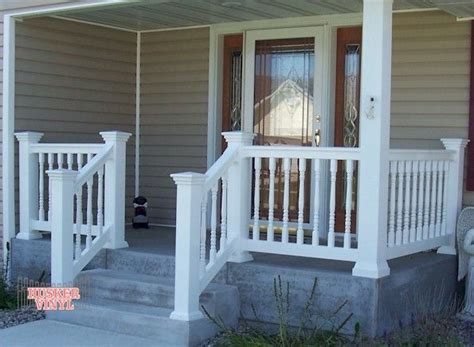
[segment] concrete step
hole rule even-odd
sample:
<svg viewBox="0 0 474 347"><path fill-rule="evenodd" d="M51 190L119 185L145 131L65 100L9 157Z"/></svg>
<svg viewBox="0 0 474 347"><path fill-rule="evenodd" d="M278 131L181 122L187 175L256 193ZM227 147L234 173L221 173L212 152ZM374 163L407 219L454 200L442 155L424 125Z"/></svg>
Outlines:
<svg viewBox="0 0 474 347"><path fill-rule="evenodd" d="M174 302L174 282L171 278L129 273L113 270L96 269L81 272L76 278L75 285L79 287L81 291L81 296L85 298L99 298L131 303L168 308L173 308Z"/></svg>
<svg viewBox="0 0 474 347"><path fill-rule="evenodd" d="M179 321L170 319L169 316L172 310L162 308L119 302L103 299L89 299L76 300L74 311L50 311L46 314L48 319L119 333L146 338L168 346L194 346L217 333L217 328L210 321L205 318L190 322ZM87 336L84 336L84 343L87 344Z"/></svg>
<svg viewBox="0 0 474 347"><path fill-rule="evenodd" d="M85 298L99 298L124 302L167 308L174 308L174 279L167 277L155 276L104 269L94 269L81 272L76 278L75 283L81 290L81 296ZM232 286L216 283L210 283L201 295L200 301L210 312L214 312L214 303L221 298L234 299L236 289Z"/></svg>
<svg viewBox="0 0 474 347"><path fill-rule="evenodd" d="M124 249L107 250L106 255L106 268L111 270L156 276L174 278L175 271L175 259L174 254L163 254L137 251L132 248L122 248Z"/></svg>
<svg viewBox="0 0 474 347"><path fill-rule="evenodd" d="M101 269L96 269L81 272L76 279L76 284L81 290L81 299L74 302L75 311L50 311L47 315L48 319L56 320L79 325L153 339L170 346L194 346L215 335L218 331L217 326L206 317L190 322L179 321L170 319L174 300L174 282L171 278ZM236 287L217 283L211 283L200 296L200 303L212 317L220 318L229 326L236 326L240 311L239 293Z"/></svg>

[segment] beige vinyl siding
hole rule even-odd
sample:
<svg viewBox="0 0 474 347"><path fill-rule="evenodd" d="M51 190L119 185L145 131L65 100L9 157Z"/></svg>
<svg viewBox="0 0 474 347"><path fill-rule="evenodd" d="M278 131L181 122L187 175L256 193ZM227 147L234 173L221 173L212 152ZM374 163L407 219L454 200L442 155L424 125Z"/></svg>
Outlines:
<svg viewBox="0 0 474 347"><path fill-rule="evenodd" d="M31 130L45 133L42 142L88 143L99 143L103 141L99 134L100 131L117 130L133 133L135 118L135 90L136 34L51 18L38 18L16 23L16 110L15 131ZM126 192L127 222L131 214L134 180L134 137L130 137L127 148L127 188ZM18 175L18 162L16 168Z"/></svg>
<svg viewBox="0 0 474 347"><path fill-rule="evenodd" d="M3 176L2 165L2 161L3 151L0 151L0 268L4 269L1 265L3 262L3 187L2 182ZM3 100L3 41L3 14L0 10L0 118L3 114L3 106L2 108ZM2 133L1 131L3 124L0 120L0 149L3 148L2 143Z"/></svg>
<svg viewBox="0 0 474 347"><path fill-rule="evenodd" d="M469 106L470 46L470 22L458 22L455 17L439 11L414 13L395 14L393 22L393 47L391 141L392 148L415 148L438 149L443 148L440 138L447 137L468 138ZM474 193L466 192L464 198L464 204L474 204Z"/></svg>
<svg viewBox="0 0 474 347"><path fill-rule="evenodd" d="M207 114L209 42L209 30L199 29L146 33L142 35L141 76L141 132L140 185L141 191L149 200L151 223L168 224L175 224L176 188L169 174L186 171L206 172Z"/></svg>

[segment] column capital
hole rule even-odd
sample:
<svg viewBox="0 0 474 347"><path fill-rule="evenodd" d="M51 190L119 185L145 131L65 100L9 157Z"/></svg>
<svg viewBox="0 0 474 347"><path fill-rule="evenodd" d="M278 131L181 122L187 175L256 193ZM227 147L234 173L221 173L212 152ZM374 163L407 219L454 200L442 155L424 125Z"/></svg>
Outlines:
<svg viewBox="0 0 474 347"><path fill-rule="evenodd" d="M234 132L223 132L222 134L229 145L233 144L240 145L251 145L255 136L255 134L251 133L236 131Z"/></svg>
<svg viewBox="0 0 474 347"><path fill-rule="evenodd" d="M174 181L176 185L203 185L205 181L206 177L204 174L197 173L193 172L184 172L180 173L170 174L171 177Z"/></svg>
<svg viewBox="0 0 474 347"><path fill-rule="evenodd" d="M78 172L73 170L61 169L58 169L54 170L47 170L46 172L51 179L52 180L53 180L74 181L78 175Z"/></svg>
<svg viewBox="0 0 474 347"><path fill-rule="evenodd" d="M38 143L41 139L43 137L44 133L28 131L24 132L18 132L14 134L19 142L23 142Z"/></svg>
<svg viewBox="0 0 474 347"><path fill-rule="evenodd" d="M131 133L124 132L118 131L104 131L99 133L101 135L105 142L126 142L129 138L131 135Z"/></svg>
<svg viewBox="0 0 474 347"><path fill-rule="evenodd" d="M454 138L442 138L441 141L446 149L449 150L454 150L458 151L464 149L470 141L466 139Z"/></svg>

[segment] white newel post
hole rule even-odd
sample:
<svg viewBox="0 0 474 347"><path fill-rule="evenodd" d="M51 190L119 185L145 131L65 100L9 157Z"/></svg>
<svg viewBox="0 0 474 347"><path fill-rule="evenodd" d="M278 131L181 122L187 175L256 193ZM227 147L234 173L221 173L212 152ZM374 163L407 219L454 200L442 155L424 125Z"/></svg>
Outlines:
<svg viewBox="0 0 474 347"><path fill-rule="evenodd" d="M456 231L457 219L462 208L462 200L464 181L464 169L465 149L468 143L468 140L462 139L448 139L446 138L441 140L446 150L454 151L453 161L450 162L448 173L448 182L447 197L443 200L447 202L446 211L447 211L446 222L447 228L446 232L450 235L449 245L443 246L438 249L438 253L456 255Z"/></svg>
<svg viewBox="0 0 474 347"><path fill-rule="evenodd" d="M388 190L390 122L391 82L392 28L392 0L364 0L363 15L362 65L361 72L360 151L361 158L359 172L358 217L357 223L359 252L357 261L353 269L353 275L372 278L380 278L391 274L386 260L387 234L387 212Z"/></svg>
<svg viewBox="0 0 474 347"><path fill-rule="evenodd" d="M242 158L235 162L230 168L228 174L228 212L227 216L228 232L228 239L239 238L238 248L228 261L239 263L254 260L250 253L241 249L240 241L248 238L251 210L252 167L250 158ZM224 132L223 135L228 145L228 149L252 145L254 134L242 132Z"/></svg>
<svg viewBox="0 0 474 347"><path fill-rule="evenodd" d="M196 173L189 172L187 173L180 173L171 175L177 186L176 233L175 274L175 291L174 310L169 318L186 321L190 321L204 317L199 308L200 284L200 234L201 206L203 195L203 188L205 181L205 175Z"/></svg>
<svg viewBox="0 0 474 347"><path fill-rule="evenodd" d="M39 169L38 154L30 152L30 145L38 143L42 137L44 133L32 132L23 132L14 134L19 142L19 183L20 205L19 209L20 217L20 231L16 237L20 239L37 239L43 237L40 233L32 228L31 221L38 219L38 173Z"/></svg>
<svg viewBox="0 0 474 347"><path fill-rule="evenodd" d="M51 197L52 201L51 226L51 283L56 286L68 286L72 284L73 278L73 250L74 246L73 237L73 221L74 199L74 187L78 172L64 169L47 171L51 182L52 195Z"/></svg>
<svg viewBox="0 0 474 347"><path fill-rule="evenodd" d="M100 134L106 143L113 146L113 150L111 158L105 163L104 212L104 222L106 226L111 226L112 228L109 240L105 246L105 248L115 249L128 247L128 243L125 240L125 189L126 167L126 143L131 134L129 133L114 131L100 132Z"/></svg>

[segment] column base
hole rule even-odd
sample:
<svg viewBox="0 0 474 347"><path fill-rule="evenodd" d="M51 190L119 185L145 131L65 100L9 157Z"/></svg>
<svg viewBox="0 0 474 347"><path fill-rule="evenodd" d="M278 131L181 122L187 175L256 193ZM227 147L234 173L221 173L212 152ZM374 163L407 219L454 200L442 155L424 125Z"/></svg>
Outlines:
<svg viewBox="0 0 474 347"><path fill-rule="evenodd" d="M204 318L204 316L201 311L197 311L188 313L179 312L177 311L173 311L170 315L170 319L178 320L183 321L191 321L200 319Z"/></svg>
<svg viewBox="0 0 474 347"><path fill-rule="evenodd" d="M356 263L352 271L353 276L363 277L376 279L385 277L390 275L390 269L388 265L387 261L382 261L378 263L361 261Z"/></svg>
<svg viewBox="0 0 474 347"><path fill-rule="evenodd" d="M236 252L230 257L228 261L230 262L237 263L243 263L247 262L252 261L254 260L251 254L247 251L242 251L244 252Z"/></svg>
<svg viewBox="0 0 474 347"><path fill-rule="evenodd" d="M21 232L16 235L16 238L19 239L27 240L40 239L43 237L41 233L37 231L32 231L28 232Z"/></svg>
<svg viewBox="0 0 474 347"><path fill-rule="evenodd" d="M442 247L438 248L437 253L440 254L452 255L456 255L457 253L455 248L451 246L440 246Z"/></svg>
<svg viewBox="0 0 474 347"><path fill-rule="evenodd" d="M128 242L124 241L117 242L113 242L109 241L104 246L104 248L111 249L115 249L128 248L129 246Z"/></svg>

